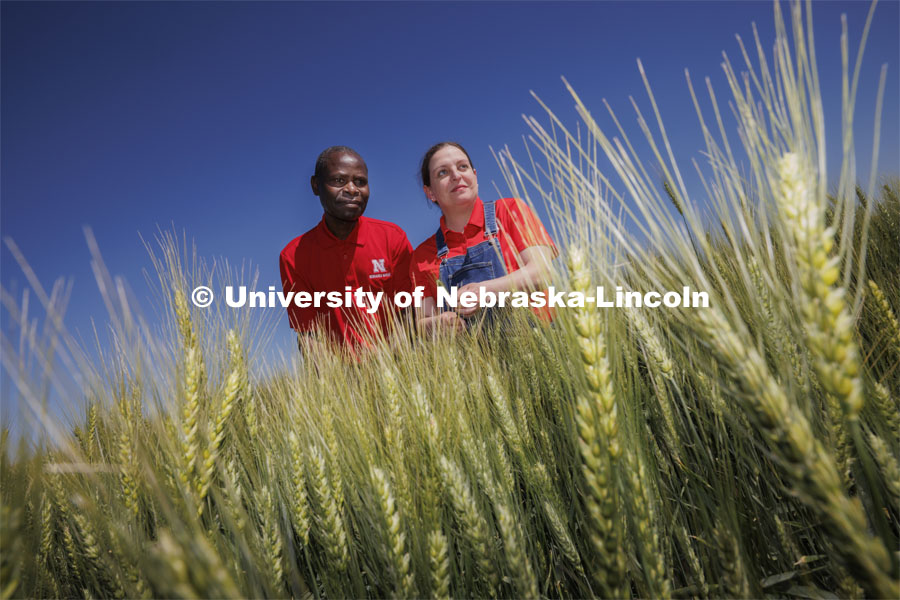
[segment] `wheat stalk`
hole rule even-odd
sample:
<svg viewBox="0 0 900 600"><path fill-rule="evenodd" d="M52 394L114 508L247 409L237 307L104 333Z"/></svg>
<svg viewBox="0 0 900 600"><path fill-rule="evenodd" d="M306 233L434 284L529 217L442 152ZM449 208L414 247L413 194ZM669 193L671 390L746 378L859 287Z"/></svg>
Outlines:
<svg viewBox="0 0 900 600"><path fill-rule="evenodd" d="M514 574L513 578L518 596L522 598L539 598L537 583L530 559L523 545L524 541L520 527L507 506L503 503L495 505L495 509L507 560L507 564Z"/></svg>
<svg viewBox="0 0 900 600"><path fill-rule="evenodd" d="M225 429L232 411L239 401L242 388L243 371L242 367L240 343L234 330L229 330L227 337L227 345L230 352L232 368L227 378L221 402L215 415L215 419L208 434L207 446L203 453L203 459L197 484L198 498L199 496L198 510L201 516L205 505L203 501L207 495L214 476L216 466L225 436Z"/></svg>
<svg viewBox="0 0 900 600"><path fill-rule="evenodd" d="M291 471L292 493L291 509L295 528L304 546L308 546L309 542L310 520L308 501L304 476L304 462L299 439L295 433L291 431L289 439L291 451L292 467Z"/></svg>
<svg viewBox="0 0 900 600"><path fill-rule="evenodd" d="M325 461L317 446L312 446L309 452L311 459L312 488L320 509L315 517L328 559L330 570L339 577L346 576L343 572L349 564L350 559L346 531L341 513L334 495L334 490L330 483L327 475Z"/></svg>
<svg viewBox="0 0 900 600"><path fill-rule="evenodd" d="M282 586L284 575L282 560L282 544L279 525L279 513L273 499L272 494L268 486L263 486L258 494L262 509L261 513L263 530L263 545L274 589L279 591Z"/></svg>
<svg viewBox="0 0 900 600"><path fill-rule="evenodd" d="M412 598L417 596L413 578L410 568L410 555L405 549L406 534L401 529L401 520L400 513L395 503L387 477L381 469L372 467L370 472L375 488L376 496L381 513L383 530L383 535L386 541L385 553L388 557L393 572L395 589L399 598Z"/></svg>
<svg viewBox="0 0 900 600"><path fill-rule="evenodd" d="M892 350L896 357L900 359L900 323L894 314L884 294L876 282L870 279L868 285L875 306L879 315L879 319L885 328L885 333L886 343Z"/></svg>
<svg viewBox="0 0 900 600"><path fill-rule="evenodd" d="M715 529L715 536L724 572L722 584L724 596L732 598L747 598L751 597L747 575L737 541L732 534L720 526Z"/></svg>
<svg viewBox="0 0 900 600"><path fill-rule="evenodd" d="M119 437L120 480L122 489L122 493L125 505L133 517L137 517L139 512L138 489L138 484L136 474L135 460L132 450L132 446L134 439L133 432L129 431L131 428L131 423L126 423Z"/></svg>
<svg viewBox="0 0 900 600"><path fill-rule="evenodd" d="M896 402L891 400L890 395L887 388L879 383L874 383L871 400L877 411L879 416L887 426L888 431L895 440L900 436L900 413L898 413L898 407Z"/></svg>
<svg viewBox="0 0 900 600"><path fill-rule="evenodd" d="M828 256L833 246L834 230L824 227L824 209L816 200L812 189L810 169L801 155L789 152L782 156L777 165L777 180L773 185L790 234L799 271L799 282L805 294L803 308L811 350L814 354L816 370L825 390L837 398L848 418L856 418L863 404L863 398L857 347L854 340L853 321L844 301L846 290L836 285L840 274L840 256Z"/></svg>
<svg viewBox="0 0 900 600"><path fill-rule="evenodd" d="M628 472L629 487L631 495L632 518L635 530L635 538L638 543L644 573L648 583L651 596L658 598L671 598L671 588L666 575L667 571L661 550L655 516L646 484L648 479L643 460L636 456L633 450L626 450L625 455Z"/></svg>
<svg viewBox="0 0 900 600"><path fill-rule="evenodd" d="M445 600L450 598L450 563L447 539L440 530L434 530L428 534L428 548L431 583L431 597L436 600Z"/></svg>
<svg viewBox="0 0 900 600"><path fill-rule="evenodd" d="M738 380L745 392L744 396L771 448L781 459L792 484L805 502L823 517L838 550L853 574L870 593L891 596L899 584L889 576L889 558L882 541L867 534L866 518L858 499L850 499L843 490L842 481L832 457L814 436L810 425L801 412L792 408L780 386L775 382L761 358L752 346L744 344L717 310L710 308L699 313L706 328L707 337L734 373L739 373Z"/></svg>
<svg viewBox="0 0 900 600"><path fill-rule="evenodd" d="M895 507L900 501L900 465L897 460L891 452L887 444L879 437L871 432L868 437L870 445L872 449L872 454L881 472L886 488L891 496Z"/></svg>
<svg viewBox="0 0 900 600"><path fill-rule="evenodd" d="M625 580L625 555L621 543L623 539L619 510L615 464L620 455L616 406L599 318L590 310L579 310L575 322L582 362L591 396L580 394L577 399L576 417L582 461L582 471L589 492L585 499L591 526L590 540L594 549L601 559L592 574L603 595L607 597L620 597L624 594ZM569 253L569 270L573 290L590 290L590 277L583 251L573 247Z"/></svg>
<svg viewBox="0 0 900 600"><path fill-rule="evenodd" d="M496 588L499 580L490 548L490 537L486 523L476 504L469 484L465 476L455 462L441 456L439 462L443 480L447 488L456 514L460 521L465 538L473 553L479 571L488 586L489 592L492 597L496 597Z"/></svg>
<svg viewBox="0 0 900 600"><path fill-rule="evenodd" d="M184 400L182 411L182 442L183 464L181 475L182 482L186 484L192 482L200 447L200 436L199 425L201 408L200 389L203 378L203 363L199 349L190 346L186 351L185 359Z"/></svg>

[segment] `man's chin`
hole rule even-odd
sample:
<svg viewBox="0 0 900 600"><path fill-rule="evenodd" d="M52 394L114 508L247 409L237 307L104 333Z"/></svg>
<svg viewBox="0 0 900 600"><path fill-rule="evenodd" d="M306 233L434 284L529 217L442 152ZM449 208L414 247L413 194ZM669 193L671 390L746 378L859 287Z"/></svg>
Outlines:
<svg viewBox="0 0 900 600"><path fill-rule="evenodd" d="M347 222L356 222L363 214L365 209L361 208L361 210L347 211L343 213L339 216L340 219Z"/></svg>

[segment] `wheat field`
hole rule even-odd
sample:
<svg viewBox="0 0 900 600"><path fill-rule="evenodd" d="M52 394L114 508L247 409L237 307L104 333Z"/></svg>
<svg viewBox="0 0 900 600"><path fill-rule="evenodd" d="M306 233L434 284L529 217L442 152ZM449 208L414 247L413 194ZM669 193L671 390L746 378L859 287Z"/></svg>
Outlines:
<svg viewBox="0 0 900 600"><path fill-rule="evenodd" d="M0 568L1 598L241 598L443 598L900 597L900 198L897 178L859 178L854 168L853 94L847 94L842 128L842 172L826 173L824 117L809 26L812 6L797 3L784 16L776 3L776 51L740 46L743 65L725 67L737 131L727 135L715 96L713 118L697 109L706 142L703 194L690 193L673 155L649 82L646 89L651 116L637 115L656 162L642 162L623 128L605 133L571 88L581 121L568 127L546 106L545 118L528 118L532 141L522 159L506 148L496 154L512 194L547 208L560 253L552 282L558 289L707 290L709 309L559 309L553 326L535 323L516 310L498 331L425 335L402 330L355 360L335 349L262 366L265 345L274 333L242 313L196 309L186 298L196 284L221 288L232 274L197 260L171 235L162 236L152 255L166 317L160 329L134 316L113 280L98 267L111 310L110 341L98 359L90 359L53 316L63 294L34 289L50 316L45 334L38 333L21 301L4 292L3 305L22 335L3 337L3 367L14 377L17 396L41 420L42 432L32 446L2 437ZM78 387L66 386L70 421L51 419L43 408L59 367L71 374ZM844 61L845 82L858 75Z"/></svg>

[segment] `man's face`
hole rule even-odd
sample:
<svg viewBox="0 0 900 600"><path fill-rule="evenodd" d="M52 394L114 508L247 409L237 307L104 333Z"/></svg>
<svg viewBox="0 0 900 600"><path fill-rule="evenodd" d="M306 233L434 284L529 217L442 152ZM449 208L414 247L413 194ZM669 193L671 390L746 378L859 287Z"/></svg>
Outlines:
<svg viewBox="0 0 900 600"><path fill-rule="evenodd" d="M314 175L311 181L313 193L319 197L324 211L329 216L340 221L355 222L364 213L369 195L367 167L363 160L355 154L343 152L337 152L329 155L323 177L320 181Z"/></svg>

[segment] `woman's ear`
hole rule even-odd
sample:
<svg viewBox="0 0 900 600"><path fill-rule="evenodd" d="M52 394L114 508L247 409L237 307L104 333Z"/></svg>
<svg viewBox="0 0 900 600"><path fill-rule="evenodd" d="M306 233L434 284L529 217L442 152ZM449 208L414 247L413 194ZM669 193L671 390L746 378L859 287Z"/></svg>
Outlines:
<svg viewBox="0 0 900 600"><path fill-rule="evenodd" d="M432 203L436 203L436 201L432 192L431 191L430 187L424 184L423 189L425 194L428 200L432 202Z"/></svg>

